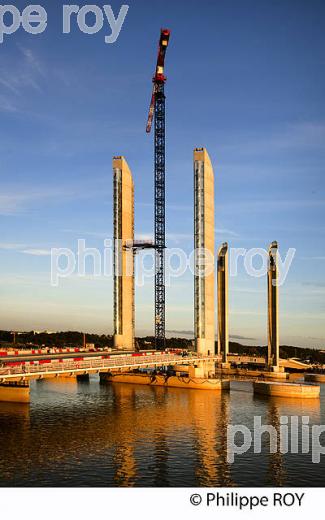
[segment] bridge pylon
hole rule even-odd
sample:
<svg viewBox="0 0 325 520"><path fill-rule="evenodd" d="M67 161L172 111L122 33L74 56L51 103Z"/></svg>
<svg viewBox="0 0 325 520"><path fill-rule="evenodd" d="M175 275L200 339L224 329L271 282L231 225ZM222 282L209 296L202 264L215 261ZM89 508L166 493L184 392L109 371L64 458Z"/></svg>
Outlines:
<svg viewBox="0 0 325 520"><path fill-rule="evenodd" d="M134 241L134 187L132 175L128 165L124 157L113 157L113 190L114 256L114 347L120 350L134 350L135 309L134 298L134 257L133 250L127 246Z"/></svg>
<svg viewBox="0 0 325 520"><path fill-rule="evenodd" d="M268 362L268 369L274 372L282 371L280 366L279 351L279 298L278 275L278 243L274 241L269 245L268 256L268 273L267 277L268 289Z"/></svg>
<svg viewBox="0 0 325 520"><path fill-rule="evenodd" d="M204 148L196 148L194 151L194 240L195 262L194 285L194 323L195 347L198 354L207 355L213 355L215 352L215 297L214 286L215 282L214 273L214 237L215 233L214 210L214 174L212 166L207 150Z"/></svg>
<svg viewBox="0 0 325 520"><path fill-rule="evenodd" d="M228 243L223 243L218 250L217 265L217 283L218 305L218 353L221 357L222 368L229 368L231 364L228 364L229 341L228 322Z"/></svg>

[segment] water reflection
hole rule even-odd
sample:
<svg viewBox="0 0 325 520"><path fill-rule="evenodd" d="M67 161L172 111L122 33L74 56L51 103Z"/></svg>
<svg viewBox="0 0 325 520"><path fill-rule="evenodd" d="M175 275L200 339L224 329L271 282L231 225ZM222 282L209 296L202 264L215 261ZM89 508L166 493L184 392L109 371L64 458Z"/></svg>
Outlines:
<svg viewBox="0 0 325 520"><path fill-rule="evenodd" d="M261 415L263 423L272 424L278 430L281 415L310 415L314 424L321 423L321 410L319 402L313 404L308 400L254 397L249 383L236 383L231 392L223 394L215 392L120 384L99 384L98 379L92 377L90 381L46 380L34 383L31 390L32 400L30 405L0 403L1 456L0 461L0 485L33 486L220 486L247 485L298 485L296 468L301 467L301 459L290 459L290 469L286 457L279 452L270 454L265 442L263 446L264 453L258 460L250 452L233 464L227 463L227 427L229 423L251 425L253 415ZM310 473L313 482L319 483L325 464L313 469L305 459L304 475Z"/></svg>
<svg viewBox="0 0 325 520"><path fill-rule="evenodd" d="M196 470L197 485L202 486L228 486L232 485L229 465L227 461L227 426L229 422L229 398L228 394L224 394L207 391L208 392L194 392L189 395L190 411L193 418L193 423L195 431L195 447L198 457L198 462Z"/></svg>
<svg viewBox="0 0 325 520"><path fill-rule="evenodd" d="M274 427L276 432L276 450L272 453L271 444L271 440L270 436L267 448L270 454L269 459L269 485L283 486L285 482L286 472L284 466L283 455L281 451L280 430L280 417L279 412L277 408L274 403L269 403L268 420L268 424Z"/></svg>

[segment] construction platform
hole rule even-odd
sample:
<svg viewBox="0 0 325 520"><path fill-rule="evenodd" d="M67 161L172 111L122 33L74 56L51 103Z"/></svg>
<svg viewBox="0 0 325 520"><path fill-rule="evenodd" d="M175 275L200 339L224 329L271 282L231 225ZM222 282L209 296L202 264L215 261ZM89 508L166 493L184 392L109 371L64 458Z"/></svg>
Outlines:
<svg viewBox="0 0 325 520"><path fill-rule="evenodd" d="M187 376L172 376L158 375L142 374L120 373L118 374L100 374L101 380L102 381L113 383L125 383L155 386L159 386L179 388L220 391L230 390L230 381L226 380L211 378L203 378Z"/></svg>
<svg viewBox="0 0 325 520"><path fill-rule="evenodd" d="M295 383L286 383L271 381L273 382L265 382L255 381L253 384L254 392L255 394L264 395L272 397L278 397L307 398L319 398L320 394L320 387L317 385L310 385Z"/></svg>
<svg viewBox="0 0 325 520"><path fill-rule="evenodd" d="M0 383L0 402L5 401L3 402L30 403L30 387L28 382L11 381L11 382Z"/></svg>
<svg viewBox="0 0 325 520"><path fill-rule="evenodd" d="M310 382L325 383L325 374L313 373L309 373L311 374L305 374L304 376L304 380Z"/></svg>

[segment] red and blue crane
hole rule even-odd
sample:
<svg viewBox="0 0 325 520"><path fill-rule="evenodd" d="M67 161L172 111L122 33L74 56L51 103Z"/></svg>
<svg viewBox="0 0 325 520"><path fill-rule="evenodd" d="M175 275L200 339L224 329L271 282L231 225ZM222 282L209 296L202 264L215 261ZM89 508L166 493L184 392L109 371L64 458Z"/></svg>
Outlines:
<svg viewBox="0 0 325 520"><path fill-rule="evenodd" d="M166 245L165 230L165 97L164 88L166 80L164 73L165 58L170 36L170 29L161 29L158 49L158 53L156 69L153 78L153 88L146 129L146 133L150 133L153 121L154 119L154 236L155 258L155 345L157 350L165 349L165 249Z"/></svg>

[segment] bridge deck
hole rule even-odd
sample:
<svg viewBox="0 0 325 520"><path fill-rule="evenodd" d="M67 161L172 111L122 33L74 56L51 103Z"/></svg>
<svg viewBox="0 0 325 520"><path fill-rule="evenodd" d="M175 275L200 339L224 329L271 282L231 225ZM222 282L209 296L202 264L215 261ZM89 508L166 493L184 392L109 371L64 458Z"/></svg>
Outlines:
<svg viewBox="0 0 325 520"><path fill-rule="evenodd" d="M158 355L134 357L128 356L125 357L121 356L111 359L87 359L79 361L65 360L62 362L58 362L54 359L51 363L40 365L20 365L13 367L8 367L0 368L0 382L21 379L21 380L36 379L42 378L46 376L57 376L65 374L73 374L71 375L98 373L131 368L142 368L154 366L165 366L173 364L192 364L201 361L216 361L220 358L217 355L213 356L195 356L183 357L178 355L164 354Z"/></svg>

